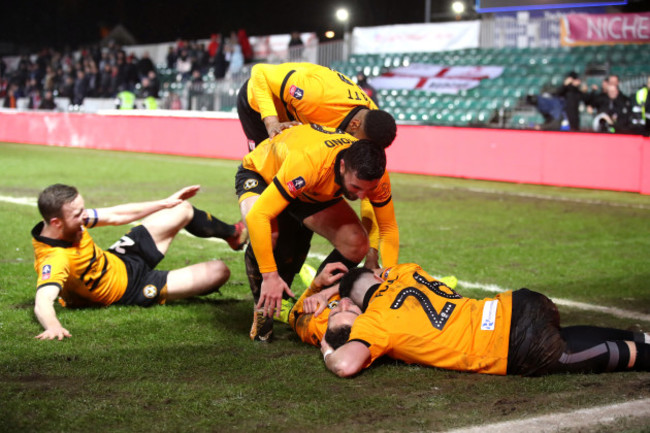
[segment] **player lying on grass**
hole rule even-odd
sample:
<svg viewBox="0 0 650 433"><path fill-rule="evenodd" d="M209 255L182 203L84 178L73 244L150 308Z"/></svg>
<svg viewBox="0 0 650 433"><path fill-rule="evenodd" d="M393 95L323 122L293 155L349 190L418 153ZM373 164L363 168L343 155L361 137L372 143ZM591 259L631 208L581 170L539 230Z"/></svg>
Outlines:
<svg viewBox="0 0 650 433"><path fill-rule="evenodd" d="M342 263L329 263L318 273L309 286L291 308L288 314L287 322L298 335L303 342L319 347L327 328L329 316L333 308L337 306L341 298L338 291L338 282L343 276L347 269ZM456 287L457 279L453 275L439 279L452 289Z"/></svg>
<svg viewBox="0 0 650 433"><path fill-rule="evenodd" d="M342 300L330 311L328 328L320 346L327 368L341 377L353 376L384 355L407 362L453 370L492 374L538 375L563 372L602 372L631 370L650 371L650 334L591 326L560 327L558 310L553 302L542 294L525 289L500 293L495 298L479 300L465 298L430 276L417 264L403 264L384 270L380 276L365 268L357 268L350 271L341 279L339 289Z"/></svg>
<svg viewBox="0 0 650 433"><path fill-rule="evenodd" d="M183 188L166 199L148 202L125 204L107 208L86 209L83 198L74 187L55 183L42 191L38 199L38 206L43 219L32 230L32 242L35 254L35 269L38 275L34 312L45 331L35 337L41 339L61 339L72 336L59 322L53 305L59 296L63 305L71 307L104 306L115 304L148 306L172 300L212 293L228 280L231 272L221 260L213 260L170 271L155 270L177 233L183 228L197 237L218 237L226 240L232 249L241 249L246 239L246 230L241 222L234 225L225 224L208 213L193 207L187 200L199 191L198 185ZM127 224L145 217L141 225L136 226L105 252L95 244L87 229L101 226Z"/></svg>
<svg viewBox="0 0 650 433"><path fill-rule="evenodd" d="M284 131L274 138L264 142L245 157L236 177L236 188L242 215L246 220L251 238L251 243L245 254L247 273L256 305L253 325L250 336L255 340L267 341L272 332L272 316L274 312L280 313L283 296L293 296L289 286L305 260L313 231L331 242L335 249L323 263L340 262L354 268L366 255L369 248L368 235L357 215L343 198L351 200L369 198L375 210L380 234L382 260L387 264L396 264L399 247L399 234L395 219L389 178L385 170L386 161L384 149L369 140L357 140L351 135L316 125L300 125Z"/></svg>

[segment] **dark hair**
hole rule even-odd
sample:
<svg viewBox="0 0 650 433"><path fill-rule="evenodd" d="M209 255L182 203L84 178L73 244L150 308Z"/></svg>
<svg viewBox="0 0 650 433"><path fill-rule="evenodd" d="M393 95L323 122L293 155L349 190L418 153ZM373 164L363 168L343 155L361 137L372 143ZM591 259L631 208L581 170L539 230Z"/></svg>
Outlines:
<svg viewBox="0 0 650 433"><path fill-rule="evenodd" d="M48 223L51 218L58 217L59 219L62 215L62 209L63 205L72 201L79 195L78 191L75 187L61 184L54 184L44 189L40 194L38 198L38 209L44 220Z"/></svg>
<svg viewBox="0 0 650 433"><path fill-rule="evenodd" d="M364 119L363 128L366 136L384 149L390 146L396 137L396 125L395 120L391 114L383 110L369 110Z"/></svg>
<svg viewBox="0 0 650 433"><path fill-rule="evenodd" d="M570 71L567 75L567 77L572 77L570 78L575 79L579 78L578 73L574 71Z"/></svg>
<svg viewBox="0 0 650 433"><path fill-rule="evenodd" d="M371 141L363 139L355 142L346 150L343 156L346 169L355 172L357 177L361 180L373 180L380 179L384 174L386 166L386 158L384 150Z"/></svg>
<svg viewBox="0 0 650 433"><path fill-rule="evenodd" d="M374 273L371 269L363 267L358 267L349 270L342 278L339 285L339 293L341 298L350 297L351 292L354 284L359 278L361 276L366 273Z"/></svg>
<svg viewBox="0 0 650 433"><path fill-rule="evenodd" d="M328 327L325 334L323 338L333 349L337 349L348 341L351 331L351 325L343 325L333 329Z"/></svg>

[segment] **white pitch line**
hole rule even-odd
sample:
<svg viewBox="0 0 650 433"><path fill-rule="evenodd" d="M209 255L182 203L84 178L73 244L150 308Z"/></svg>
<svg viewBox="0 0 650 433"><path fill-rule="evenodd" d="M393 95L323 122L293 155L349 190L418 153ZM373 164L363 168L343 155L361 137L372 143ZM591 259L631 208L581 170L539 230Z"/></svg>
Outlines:
<svg viewBox="0 0 650 433"><path fill-rule="evenodd" d="M650 418L650 399L630 401L623 403L577 410L570 412L557 413L531 418L451 430L447 433L498 433L506 431L515 432L528 432L532 431L542 433L564 431L571 429L578 429L582 431L591 427L596 427L604 425L610 425L621 419Z"/></svg>
<svg viewBox="0 0 650 433"><path fill-rule="evenodd" d="M620 318L642 320L640 321L650 322L650 315L637 312L620 309L620 308L589 304L560 298L551 298L555 304L572 308L589 311L594 311L609 314ZM499 293L510 290L493 284L484 284L459 280L458 284L466 288L474 289L478 289L494 293Z"/></svg>
<svg viewBox="0 0 650 433"><path fill-rule="evenodd" d="M640 320L646 322L650 322L650 315L621 309L619 308L595 305L569 300L554 298L553 301L558 305L589 311L594 311L609 314L620 318ZM458 284L466 288L482 290L495 293L503 292L508 290L497 285L491 284L484 284L459 280ZM36 206L36 200L32 198L19 198L0 195L0 201L16 204L25 205ZM309 257L321 261L327 257L322 254L309 253ZM225 240L214 238L207 238L208 241L221 243L225 243ZM179 232L185 235L192 236L187 232Z"/></svg>
<svg viewBox="0 0 650 433"><path fill-rule="evenodd" d="M620 203L602 200L594 200L571 197L520 192L474 187L461 187L449 186L433 183L435 184L425 184L426 187L434 189L445 190L453 190L466 191L485 194L508 196L528 198L553 201L568 202L593 205L600 205L616 207L624 207L644 209L650 209L650 204L636 203Z"/></svg>

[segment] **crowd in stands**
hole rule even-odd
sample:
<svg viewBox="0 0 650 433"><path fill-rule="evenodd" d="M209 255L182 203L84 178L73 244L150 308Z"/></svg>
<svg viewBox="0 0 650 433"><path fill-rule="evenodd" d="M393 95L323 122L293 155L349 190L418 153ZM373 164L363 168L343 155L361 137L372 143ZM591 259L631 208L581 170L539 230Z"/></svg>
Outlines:
<svg viewBox="0 0 650 433"><path fill-rule="evenodd" d="M563 119L566 117L571 131L581 131L580 112L582 104L587 113L594 115L595 130L602 132L631 132L635 127L632 120L633 112L633 101L619 89L620 80L618 76L613 74L604 77L600 87L596 85L589 87L581 79L576 71L571 71L557 90L554 95L550 94L528 97L528 101L537 107L545 120L544 124L538 126L537 129L548 130L560 130Z"/></svg>
<svg viewBox="0 0 650 433"><path fill-rule="evenodd" d="M111 42L103 48L98 44L82 47L78 52L58 51L52 48L43 48L36 56L22 55L15 68L9 68L0 57L0 99L4 108L17 108L17 99L28 98L28 109L52 109L56 107L54 101L55 97L69 98L71 106L81 106L86 98L116 98L123 92L131 92L134 96L142 99L159 97L161 85L156 66L146 51L139 57L132 53L128 54L121 45ZM254 56L246 31L242 29L225 38L218 34L213 34L207 46L197 42L190 42L180 39L169 49L166 68L179 74L180 81L199 82L208 70L214 71L215 78L223 78L227 73L235 74Z"/></svg>
<svg viewBox="0 0 650 433"><path fill-rule="evenodd" d="M72 105L82 105L85 97L112 98L125 89L135 90L137 85L140 95L157 97L160 87L155 66L146 52L139 58L127 54L120 45L111 43L103 50L98 44L82 48L77 54L57 51L51 48L44 48L39 52L34 61L27 55L21 56L16 68L10 72L1 60L0 93L5 108L16 108L16 99L24 97L28 98L28 108L45 109L53 109L53 97L62 97L69 98Z"/></svg>
<svg viewBox="0 0 650 433"><path fill-rule="evenodd" d="M207 45L193 41L177 40L175 45L169 46L166 62L167 69L175 71L180 74L183 81L188 80L196 81L206 74L208 70L212 70L216 79L223 78L228 74L236 74L240 71L244 64L250 62L253 58L253 50L245 30L241 29L236 32L232 31L227 38L218 33L212 34Z"/></svg>

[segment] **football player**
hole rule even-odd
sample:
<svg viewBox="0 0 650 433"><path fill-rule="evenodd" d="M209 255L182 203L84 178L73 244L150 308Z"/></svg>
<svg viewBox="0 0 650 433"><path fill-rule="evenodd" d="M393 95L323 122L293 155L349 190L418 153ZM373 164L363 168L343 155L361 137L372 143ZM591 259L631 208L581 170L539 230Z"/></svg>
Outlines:
<svg viewBox="0 0 650 433"><path fill-rule="evenodd" d="M386 160L384 150L368 140L359 140L340 131L315 125L300 125L284 131L272 139L268 139L245 157L236 176L236 187L241 210L249 229L251 244L245 254L247 270L257 309L250 338L266 340L272 329L262 332L274 311L279 315L283 295L293 296L289 286L306 258L312 233L316 232L330 241L336 248L323 263L341 262L350 267L356 266L368 252L369 242L367 233L356 214L344 200L369 199L377 216L381 245L382 261L388 265L397 263L399 236L394 214L389 178L385 170Z"/></svg>
<svg viewBox="0 0 650 433"><path fill-rule="evenodd" d="M72 335L59 323L53 303L59 298L64 307L104 306L115 304L148 306L197 295L206 295L215 291L229 279L230 271L221 260L213 260L170 271L155 270L177 233L183 228L197 237L217 237L226 240L232 249L241 249L247 237L245 226L240 222L235 225L227 224L192 206L187 200L198 192L199 185L186 187L162 200L126 204L105 208L87 209L83 198L75 187L56 183L43 190L38 199L38 207L43 219L32 230L37 280L34 312L44 331L35 338L61 340ZM102 250L93 240L87 229L108 225L127 224L143 218L142 224L133 228L107 250Z"/></svg>
<svg viewBox="0 0 650 433"><path fill-rule="evenodd" d="M429 275L417 264L403 264L384 270L380 276L365 268L354 268L340 280L339 291L342 298L329 315L328 329L320 345L326 366L338 376L349 377L358 373L383 355L406 362L453 370L490 374L537 375L562 372L650 371L650 334L591 326L560 327L559 314L556 305L544 295L527 289L504 292L491 299L476 300L464 297Z"/></svg>

